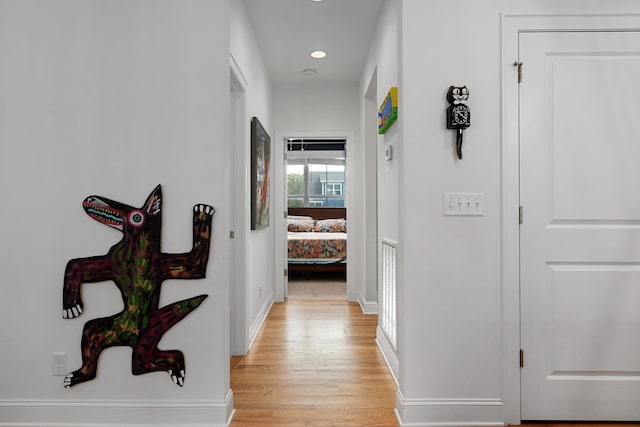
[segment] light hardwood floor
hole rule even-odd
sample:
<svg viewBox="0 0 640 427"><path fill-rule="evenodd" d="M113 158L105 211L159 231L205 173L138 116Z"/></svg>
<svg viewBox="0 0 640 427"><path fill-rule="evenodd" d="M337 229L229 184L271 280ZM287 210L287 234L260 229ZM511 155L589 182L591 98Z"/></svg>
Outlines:
<svg viewBox="0 0 640 427"><path fill-rule="evenodd" d="M345 426L398 426L394 411L396 386L375 343L377 316L362 314L359 304L342 301L288 301L274 305L249 355L232 359L231 381L236 412L230 426Z"/></svg>
<svg viewBox="0 0 640 427"><path fill-rule="evenodd" d="M640 424L636 423L585 423L569 422L565 423L545 422L523 422L520 427L636 427L640 426Z"/></svg>
<svg viewBox="0 0 640 427"><path fill-rule="evenodd" d="M261 426L319 426L362 427L367 426L394 427L399 425L394 413L396 386L374 342L378 316L362 314L359 304L343 301L291 301L274 305L248 356L231 358L231 383L236 411L230 427ZM640 426L639 424L549 423L522 423L529 427L615 427Z"/></svg>

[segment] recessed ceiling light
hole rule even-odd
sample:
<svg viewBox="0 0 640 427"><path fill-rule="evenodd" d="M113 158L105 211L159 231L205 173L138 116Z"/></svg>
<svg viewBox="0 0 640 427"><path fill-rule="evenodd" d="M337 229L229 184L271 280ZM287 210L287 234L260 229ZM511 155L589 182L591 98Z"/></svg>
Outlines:
<svg viewBox="0 0 640 427"><path fill-rule="evenodd" d="M320 2L324 0L311 0L315 2Z"/></svg>
<svg viewBox="0 0 640 427"><path fill-rule="evenodd" d="M317 70L312 68L308 68L303 70L302 73L308 76L312 76L316 74L317 72Z"/></svg>
<svg viewBox="0 0 640 427"><path fill-rule="evenodd" d="M314 58L319 59L323 58L327 56L327 54L325 51L319 50L315 50L317 51L312 51L310 54L310 56Z"/></svg>

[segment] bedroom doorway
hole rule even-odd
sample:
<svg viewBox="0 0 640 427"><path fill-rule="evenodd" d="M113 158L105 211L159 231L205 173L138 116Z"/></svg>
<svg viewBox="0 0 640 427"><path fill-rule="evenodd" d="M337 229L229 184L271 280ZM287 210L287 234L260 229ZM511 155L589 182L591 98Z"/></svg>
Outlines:
<svg viewBox="0 0 640 427"><path fill-rule="evenodd" d="M284 208L284 223L276 240L281 246L277 250L284 272L284 280L276 280L276 300L280 299L354 300L354 292L346 253L347 247L352 247L354 239L347 231L347 214L353 198L352 182L349 178L353 160L347 155L353 137L351 132L319 132L309 133L297 131L289 133L276 132L276 140L283 142L276 145L276 150L282 149L282 158L276 152L276 158L284 159L281 173L274 175L283 177L283 185L276 185L282 196L276 203Z"/></svg>
<svg viewBox="0 0 640 427"><path fill-rule="evenodd" d="M286 138L286 157L285 161L287 204L287 250L288 264L287 299L292 300L346 300L346 270L347 266L346 237L346 138Z"/></svg>

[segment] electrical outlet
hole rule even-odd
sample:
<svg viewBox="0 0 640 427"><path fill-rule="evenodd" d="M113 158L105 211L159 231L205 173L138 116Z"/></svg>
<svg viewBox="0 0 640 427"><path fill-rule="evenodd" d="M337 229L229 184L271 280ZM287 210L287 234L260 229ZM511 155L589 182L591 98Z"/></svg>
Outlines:
<svg viewBox="0 0 640 427"><path fill-rule="evenodd" d="M66 353L52 353L52 375L57 376L63 376L67 374L66 363Z"/></svg>

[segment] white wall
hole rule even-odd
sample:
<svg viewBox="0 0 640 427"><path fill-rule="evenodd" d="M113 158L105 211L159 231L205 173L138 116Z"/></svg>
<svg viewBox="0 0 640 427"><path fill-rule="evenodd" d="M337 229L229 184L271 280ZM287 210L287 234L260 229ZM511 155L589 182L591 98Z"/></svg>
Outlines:
<svg viewBox="0 0 640 427"><path fill-rule="evenodd" d="M3 307L0 311L1 359L0 425L125 424L224 425L230 408L228 329L228 274L224 238L229 189L218 184L225 181L227 149L225 132L229 87L228 0L207 0L58 0L52 3L33 0L0 0L0 192L0 234ZM204 202L219 208L213 220L213 241L206 279L164 281L161 305L204 293L210 295L198 309L166 333L159 346L183 350L187 367L185 387L176 387L165 372L131 376L131 350L127 347L107 349L101 356L97 379L64 390L63 377L51 376L51 352L67 352L68 371L79 369L81 330L88 320L118 313L122 308L118 290L112 283L86 284L82 289L86 312L76 320L61 319L63 274L68 259L104 254L122 235L87 218L80 204L89 194L98 194L139 207L157 184L163 184L163 252L173 253L191 250L193 204Z"/></svg>
<svg viewBox="0 0 640 427"><path fill-rule="evenodd" d="M513 408L502 406L507 397L503 388L503 363L517 363L516 348L510 361L503 361L503 335L502 300L504 287L518 284L501 282L502 181L501 120L501 13L568 14L595 13L639 13L638 3L631 1L533 1L493 0L480 3L469 0L440 4L435 9L428 1L402 0L401 29L400 124L401 138L399 187L400 221L399 309L402 314L400 329L400 387L398 407L403 422L418 425L447 422L458 424L497 423L520 420L506 419L506 413L513 413ZM455 156L453 131L445 129L446 91L451 84L466 84L470 91L469 104L472 112L472 126L465 132L464 159L459 162ZM444 217L442 213L443 192L484 192L485 215L481 217Z"/></svg>
<svg viewBox="0 0 640 427"><path fill-rule="evenodd" d="M367 199L372 198L377 201L375 207L377 211L377 236L374 244L377 252L383 239L395 242L399 241L398 226L399 222L398 201L398 165L397 154L402 148L399 132L399 126L397 121L382 135L377 134L362 146L362 156L367 160L364 165L363 187L361 191ZM391 87L398 86L398 12L399 2L395 0L386 0L383 6L361 77L359 91L362 119L361 126L371 126L372 119L364 114L376 113ZM369 272L370 266L364 267L367 279L364 285L369 299L376 298L376 281ZM391 146L395 157L389 161L385 161L385 150ZM381 266L376 256L377 269L374 274L381 280ZM370 204L364 204L369 208L362 214L366 216L371 208ZM371 132L371 129L362 129L363 133ZM371 186L372 176L377 181ZM364 99L373 95L376 99ZM377 116L374 123L377 129ZM369 236L371 232L364 234Z"/></svg>
<svg viewBox="0 0 640 427"><path fill-rule="evenodd" d="M359 120L356 90L356 83L348 84L298 86L280 85L274 86L273 99L273 122L275 129L315 131L348 130L355 130Z"/></svg>
<svg viewBox="0 0 640 427"><path fill-rule="evenodd" d="M390 88L398 85L398 49L398 12L399 2L395 0L387 0L383 6L377 28L372 41L367 61L362 76L360 87L360 97L364 98L372 75L375 71L377 84L376 93L377 97L376 102L377 108L381 105ZM396 155L402 150L402 144L399 137L398 124L394 123L385 134L377 135L378 207L378 231L380 239L386 239L397 242L399 238L398 229L398 162L394 159L385 162L385 149L391 145Z"/></svg>
<svg viewBox="0 0 640 427"><path fill-rule="evenodd" d="M274 158L273 149L273 141L274 135L271 116L271 83L243 0L231 0L231 33L230 37L231 53L246 80L247 86L245 91L246 113L245 121L246 127L244 146L241 150L244 161L236 167L243 168L245 188L240 197L250 200L250 167L251 161L250 138L250 117L257 117L272 138L272 159ZM238 219L236 226L236 235L238 239L247 238L247 253L243 262L247 272L246 295L247 324L248 328L247 338L250 343L254 339L273 299L274 291L275 262L274 255L274 231L278 210L274 209L273 197L278 178L274 179L272 166L271 189L271 215L269 227L258 230L250 231L250 205L247 204L243 217Z"/></svg>

